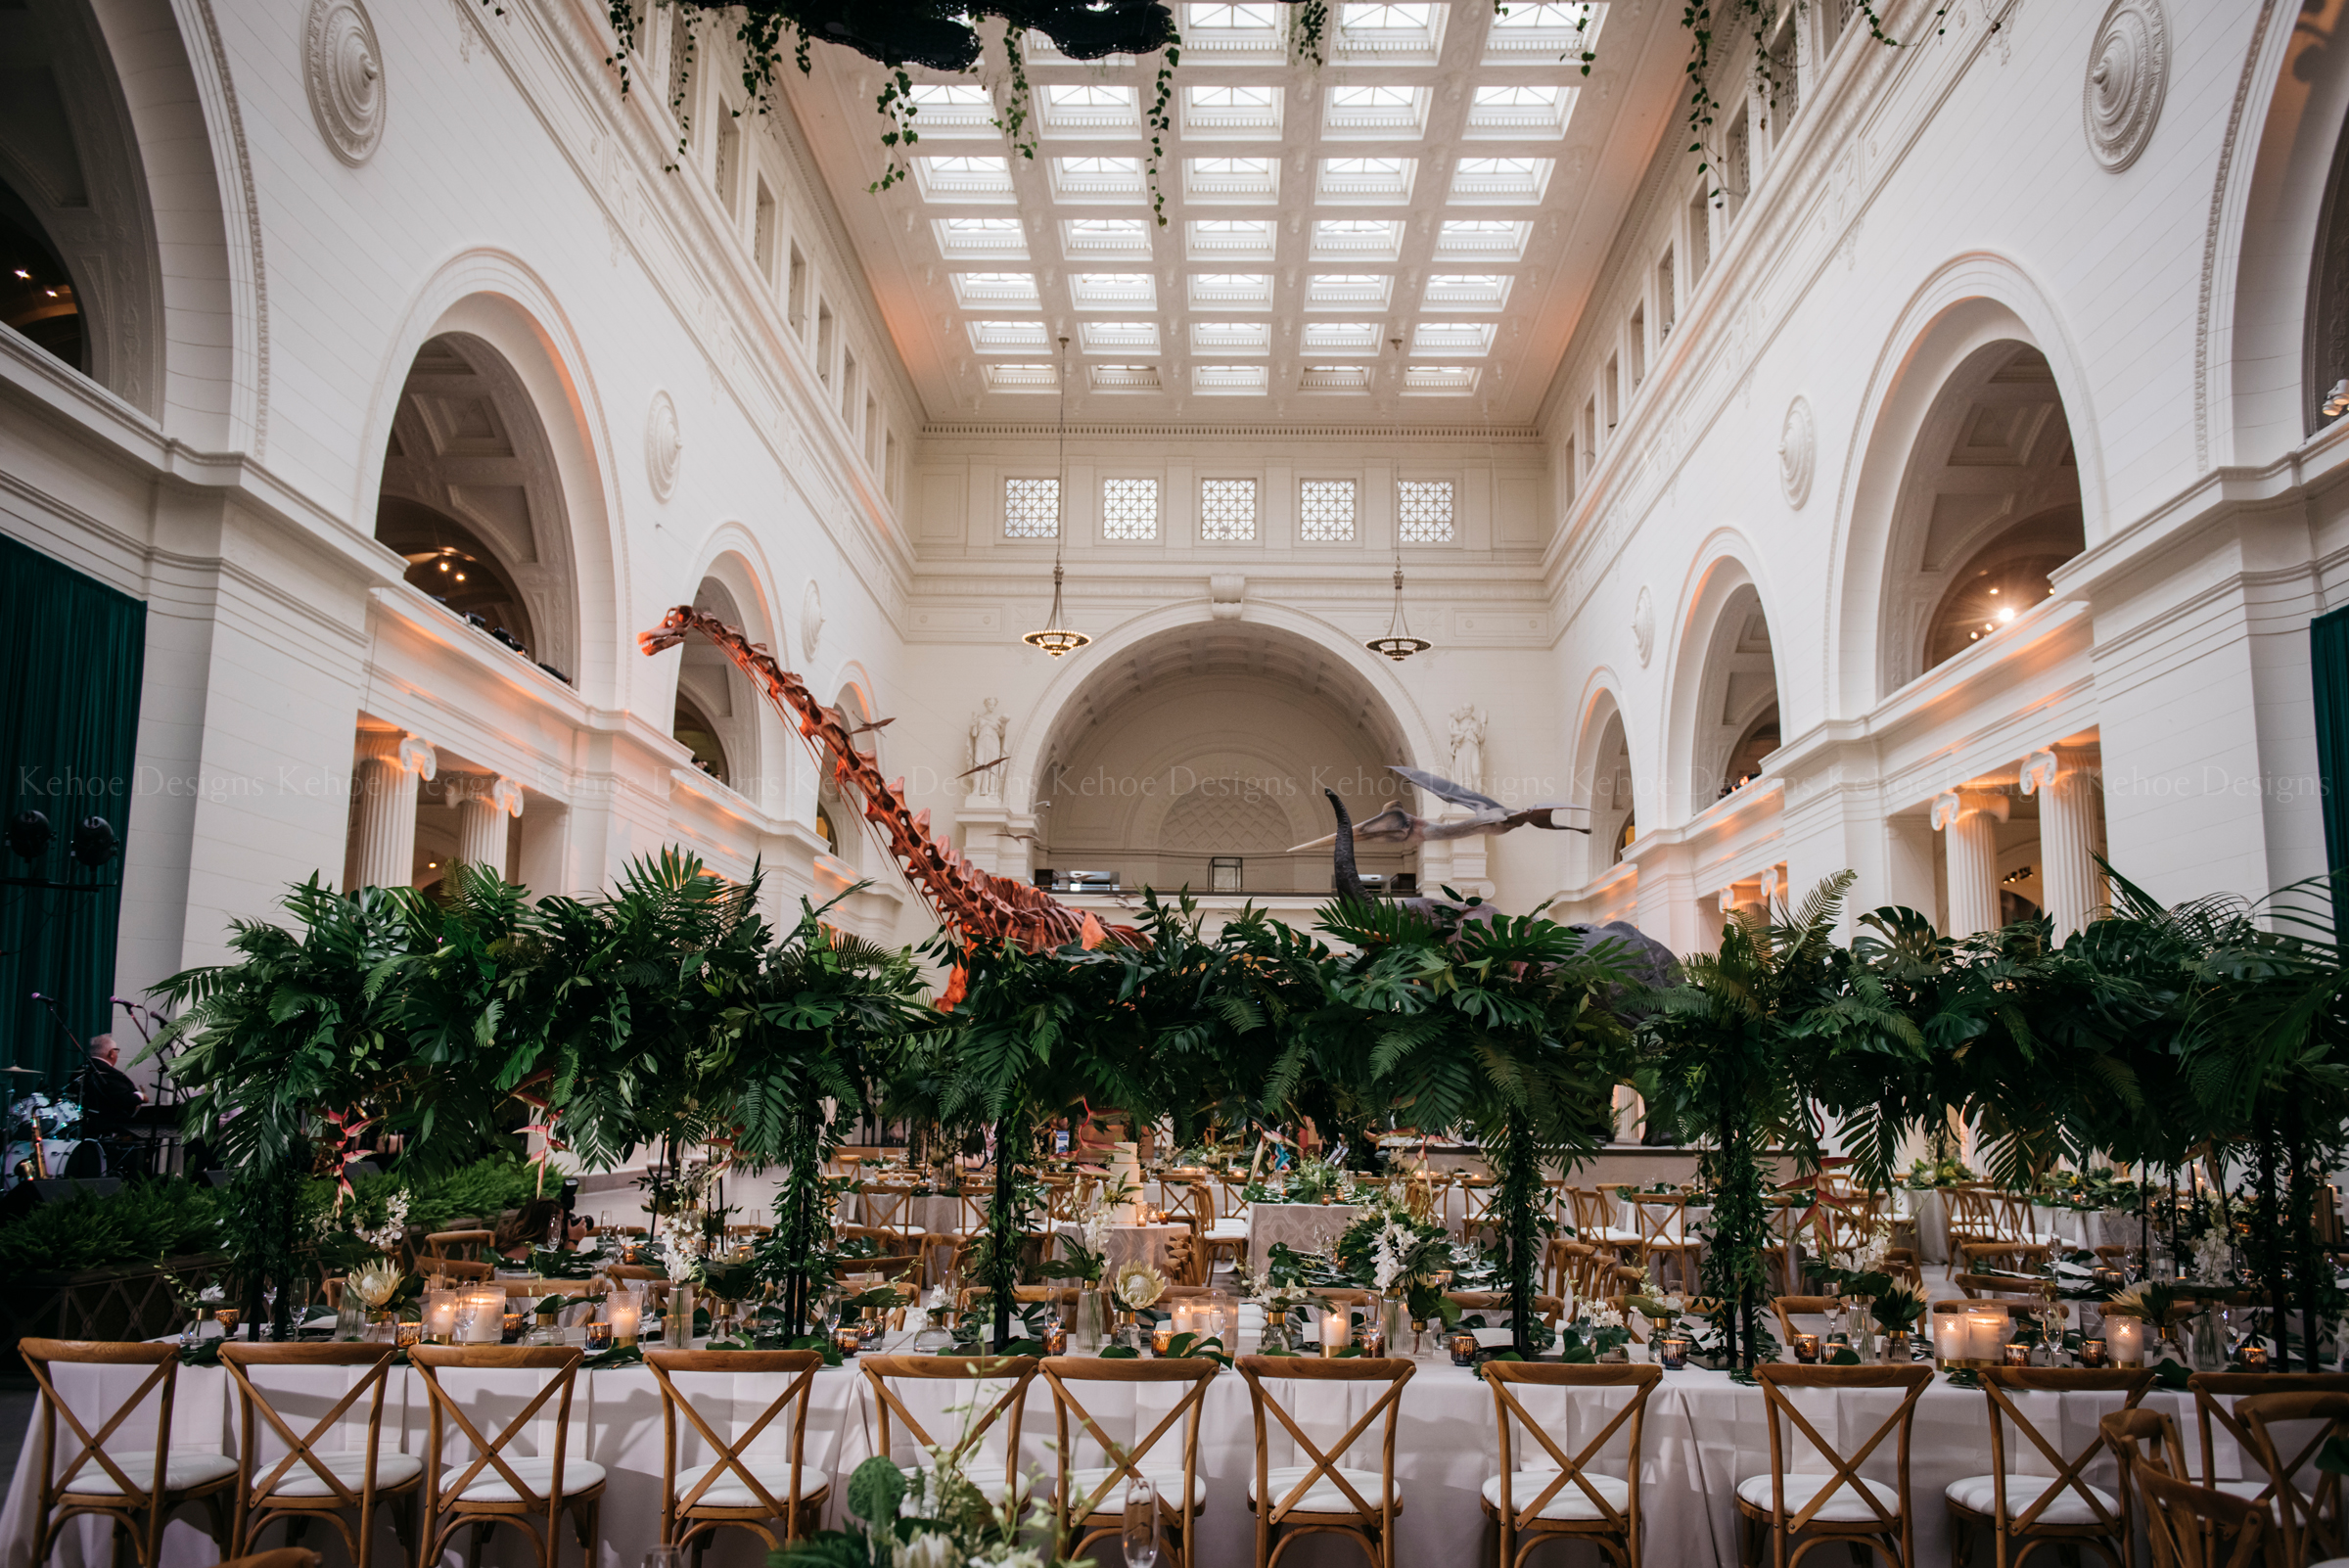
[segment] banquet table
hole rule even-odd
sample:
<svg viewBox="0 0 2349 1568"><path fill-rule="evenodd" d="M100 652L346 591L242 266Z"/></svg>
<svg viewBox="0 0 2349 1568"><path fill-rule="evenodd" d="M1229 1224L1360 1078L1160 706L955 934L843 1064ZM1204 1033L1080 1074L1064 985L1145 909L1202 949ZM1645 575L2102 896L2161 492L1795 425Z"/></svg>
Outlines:
<svg viewBox="0 0 2349 1568"><path fill-rule="evenodd" d="M1271 1245L1282 1242L1300 1253L1317 1252L1334 1241L1363 1210L1356 1205L1256 1202L1249 1205L1249 1257L1251 1270L1262 1276Z"/></svg>
<svg viewBox="0 0 2349 1568"><path fill-rule="evenodd" d="M1649 1403L1641 1475L1647 1562L1678 1565L1736 1563L1735 1482L1769 1469L1763 1396L1721 1373L1690 1369L1667 1374ZM1442 1357L1422 1358L1403 1396L1396 1463L1405 1505L1397 1536L1401 1562L1432 1568L1486 1560L1496 1542L1480 1508L1479 1489L1498 1463L1493 1400L1487 1385ZM651 1373L639 1365L580 1373L574 1410L571 1450L607 1468L597 1568L634 1568L659 1532L662 1469L660 1401ZM1918 1564L1950 1562L1945 1485L1990 1467L1985 1395L1937 1380L1920 1399L1911 1453ZM1209 1498L1197 1525L1201 1565L1244 1564L1252 1554L1252 1520L1243 1499L1253 1461L1253 1428L1245 1381L1228 1371L1215 1377L1205 1396L1198 1455ZM833 1482L825 1523L841 1524L846 1477L875 1445L872 1403L857 1362L815 1375L806 1454L809 1477ZM225 1371L186 1367L179 1376L174 1446L235 1453L235 1418ZM2046 1435L2067 1453L2086 1444L2119 1395L2026 1394L2019 1403ZM1611 1414L1613 1392L1525 1390L1528 1405L1571 1453ZM1128 1442L1154 1423L1174 1395L1164 1386L1089 1384L1087 1404L1111 1435ZM1836 1443L1856 1443L1898 1404L1893 1391L1864 1390L1816 1395L1805 1412ZM686 1389L719 1429L738 1434L774 1395L773 1380L708 1376ZM35 1434L31 1434L0 1518L0 1568L28 1568ZM1369 1405L1372 1385L1320 1384L1301 1406L1298 1417L1318 1442L1329 1443ZM421 1453L426 1435L426 1395L414 1372L392 1371L383 1441ZM1021 1453L1025 1467L1045 1470L1053 1425L1050 1395L1039 1379L1027 1396ZM160 1568L199 1568L215 1560L191 1508L169 1527ZM96 1398L101 1385L122 1398L136 1382L131 1368L61 1367L69 1399ZM973 1397L971 1384L942 1383L906 1395L936 1436L952 1428L945 1407ZM55 1559L69 1568L94 1568L111 1557L102 1528L84 1524L68 1531ZM710 1552L718 1568L758 1568L762 1553L753 1536L727 1531ZM1300 1567L1359 1561L1342 1542L1307 1541L1292 1552ZM484 1556L498 1566L527 1560L520 1536L502 1529ZM2145 1402L2191 1430L2190 1397L2154 1391ZM1863 1469L1878 1481L1894 1477L1890 1442ZM2241 1458L2222 1438L2216 1455L2221 1476L2241 1475ZM316 1392L313 1420L344 1389L340 1371ZM2100 1459L2089 1479L2111 1490L2110 1461ZM777 1453L779 1424L752 1452ZM1272 1463L1289 1462L1276 1440ZM680 1463L707 1457L690 1449Z"/></svg>
<svg viewBox="0 0 2349 1568"><path fill-rule="evenodd" d="M1141 1262L1167 1273L1170 1267L1170 1248L1174 1236L1191 1234L1191 1227L1184 1223L1162 1222L1155 1223L1112 1225L1106 1235L1104 1249L1104 1270L1112 1276L1128 1263ZM1062 1222L1055 1229L1061 1237L1073 1241L1082 1241L1083 1226L1077 1222Z"/></svg>

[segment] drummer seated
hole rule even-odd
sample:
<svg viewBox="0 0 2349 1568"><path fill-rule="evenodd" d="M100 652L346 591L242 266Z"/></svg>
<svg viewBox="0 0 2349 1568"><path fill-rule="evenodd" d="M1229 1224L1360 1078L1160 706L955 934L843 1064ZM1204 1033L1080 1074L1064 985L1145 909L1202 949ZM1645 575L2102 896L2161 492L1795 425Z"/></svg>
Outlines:
<svg viewBox="0 0 2349 1568"><path fill-rule="evenodd" d="M134 1081L119 1069L119 1048L111 1033L93 1036L88 1042L88 1057L72 1088L82 1107L81 1129L85 1135L102 1137L129 1130L146 1098Z"/></svg>

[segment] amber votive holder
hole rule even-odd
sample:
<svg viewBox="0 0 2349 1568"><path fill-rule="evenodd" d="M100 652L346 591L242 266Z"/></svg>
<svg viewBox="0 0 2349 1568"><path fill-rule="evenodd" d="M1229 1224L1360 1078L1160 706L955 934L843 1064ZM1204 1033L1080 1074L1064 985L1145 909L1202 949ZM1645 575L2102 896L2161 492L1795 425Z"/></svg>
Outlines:
<svg viewBox="0 0 2349 1568"><path fill-rule="evenodd" d="M2015 1342L2004 1345L2002 1349L2003 1364L2007 1367L2027 1367L2030 1363L2031 1347L2025 1343Z"/></svg>
<svg viewBox="0 0 2349 1568"><path fill-rule="evenodd" d="M2079 1357L2081 1366L2090 1369L2102 1369L2110 1364L2106 1341L2101 1338L2084 1338L2081 1343Z"/></svg>
<svg viewBox="0 0 2349 1568"><path fill-rule="evenodd" d="M1820 1337L1815 1333L1798 1333L1793 1336L1792 1349L1797 1361L1802 1364L1814 1364L1819 1361L1820 1351Z"/></svg>
<svg viewBox="0 0 2349 1568"><path fill-rule="evenodd" d="M584 1348L590 1353L608 1351L614 1347L614 1328L610 1322L594 1321L584 1325Z"/></svg>

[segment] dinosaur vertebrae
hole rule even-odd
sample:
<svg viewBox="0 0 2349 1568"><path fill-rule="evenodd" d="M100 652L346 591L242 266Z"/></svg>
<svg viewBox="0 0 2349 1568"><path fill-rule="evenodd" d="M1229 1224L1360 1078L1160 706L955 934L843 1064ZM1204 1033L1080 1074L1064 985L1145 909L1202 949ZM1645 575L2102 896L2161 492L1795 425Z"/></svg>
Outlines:
<svg viewBox="0 0 2349 1568"><path fill-rule="evenodd" d="M909 880L944 925L966 937L1012 940L1035 951L1080 942L1089 948L1109 940L1138 945L1140 934L1129 926L1105 926L1091 914L1069 909L1036 887L972 867L945 839L931 836L928 810L911 811L904 803L902 779L884 781L873 754L858 750L841 712L817 701L798 675L782 669L762 645L750 643L740 630L686 605L670 610L659 628L638 634L641 650L650 656L681 643L689 631L700 631L749 676L821 753L845 796L861 802L863 816L878 825Z"/></svg>

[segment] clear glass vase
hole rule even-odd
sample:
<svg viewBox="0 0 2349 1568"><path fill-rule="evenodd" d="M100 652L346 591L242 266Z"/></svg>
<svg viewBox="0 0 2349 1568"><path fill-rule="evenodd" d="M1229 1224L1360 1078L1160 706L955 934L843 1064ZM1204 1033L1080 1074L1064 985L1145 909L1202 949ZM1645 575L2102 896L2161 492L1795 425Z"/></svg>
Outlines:
<svg viewBox="0 0 2349 1568"><path fill-rule="evenodd" d="M664 1324L664 1342L671 1348L689 1348L692 1340L695 1306L695 1291L691 1285L671 1284Z"/></svg>
<svg viewBox="0 0 2349 1568"><path fill-rule="evenodd" d="M337 1309L336 1324L333 1337L337 1342L357 1342L366 1338L367 1313L361 1304L347 1294L341 1301Z"/></svg>
<svg viewBox="0 0 2349 1568"><path fill-rule="evenodd" d="M1266 1325L1259 1346L1259 1354L1271 1355L1289 1352L1293 1347L1285 1312L1271 1311L1267 1314Z"/></svg>
<svg viewBox="0 0 2349 1568"><path fill-rule="evenodd" d="M1400 1288L1387 1292L1380 1302L1382 1341L1389 1356L1404 1355L1403 1347L1410 1343L1409 1319L1405 1295Z"/></svg>
<svg viewBox="0 0 2349 1568"><path fill-rule="evenodd" d="M2188 1364L2192 1371L2224 1371L2228 1363L2226 1334L2219 1321L2218 1311L2215 1305L2209 1305L2193 1315L2189 1322Z"/></svg>

